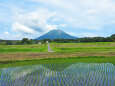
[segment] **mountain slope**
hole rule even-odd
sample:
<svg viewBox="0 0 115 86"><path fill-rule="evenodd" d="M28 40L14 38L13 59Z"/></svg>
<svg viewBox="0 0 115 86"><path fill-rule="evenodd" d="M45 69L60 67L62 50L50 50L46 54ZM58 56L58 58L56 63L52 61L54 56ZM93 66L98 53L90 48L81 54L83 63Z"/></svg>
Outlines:
<svg viewBox="0 0 115 86"><path fill-rule="evenodd" d="M77 37L72 36L68 34L61 30L52 30L47 33L37 38L36 39L36 40L49 39L77 39Z"/></svg>

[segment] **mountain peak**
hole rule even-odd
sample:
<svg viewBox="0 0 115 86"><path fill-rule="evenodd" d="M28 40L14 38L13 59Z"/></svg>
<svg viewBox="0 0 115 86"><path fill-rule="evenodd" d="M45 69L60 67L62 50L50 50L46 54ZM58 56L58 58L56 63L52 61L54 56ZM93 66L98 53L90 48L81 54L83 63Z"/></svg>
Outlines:
<svg viewBox="0 0 115 86"><path fill-rule="evenodd" d="M38 40L49 39L53 40L51 39L77 39L77 37L72 36L66 33L62 30L58 29L53 29L55 30L52 30L42 36L41 36L35 39Z"/></svg>
<svg viewBox="0 0 115 86"><path fill-rule="evenodd" d="M60 32L58 31L62 32L63 32L63 31L59 29L55 29L50 31L57 31Z"/></svg>

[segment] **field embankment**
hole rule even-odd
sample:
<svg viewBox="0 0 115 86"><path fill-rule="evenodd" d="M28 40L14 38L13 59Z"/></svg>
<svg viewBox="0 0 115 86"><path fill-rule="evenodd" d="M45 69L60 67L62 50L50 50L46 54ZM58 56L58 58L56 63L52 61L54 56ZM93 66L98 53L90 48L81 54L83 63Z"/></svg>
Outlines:
<svg viewBox="0 0 115 86"><path fill-rule="evenodd" d="M74 55L79 56L115 56L115 43L113 42L98 42L96 43L55 43L51 44L53 49L56 53L59 53L70 54L74 56Z"/></svg>
<svg viewBox="0 0 115 86"><path fill-rule="evenodd" d="M57 63L58 64L64 64L68 63L72 64L77 63L113 63L111 64L115 65L115 57L108 58L108 57L93 56L89 56L84 58L82 57L68 58L47 58L41 59L37 60L39 59L31 60L24 60L20 61L22 60L8 61L0 61L0 68L7 67L12 67L23 66L30 65L34 65L43 64L41 65L46 64L52 64L52 65Z"/></svg>
<svg viewBox="0 0 115 86"><path fill-rule="evenodd" d="M95 43L50 43L50 45L54 52L50 53L47 52L47 44L35 45L0 45L0 61L4 61L17 60L32 60L36 59L51 58L60 58L77 57L89 57L87 56L96 57L94 56L101 57L106 57L110 58L111 57L115 57L115 43L113 42L99 42Z"/></svg>

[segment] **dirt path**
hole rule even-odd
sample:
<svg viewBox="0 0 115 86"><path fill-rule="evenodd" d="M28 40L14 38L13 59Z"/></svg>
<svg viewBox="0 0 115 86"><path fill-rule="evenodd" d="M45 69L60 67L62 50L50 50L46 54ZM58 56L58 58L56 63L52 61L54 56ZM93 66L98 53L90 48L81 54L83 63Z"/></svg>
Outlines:
<svg viewBox="0 0 115 86"><path fill-rule="evenodd" d="M48 42L48 52L54 52L51 48Z"/></svg>

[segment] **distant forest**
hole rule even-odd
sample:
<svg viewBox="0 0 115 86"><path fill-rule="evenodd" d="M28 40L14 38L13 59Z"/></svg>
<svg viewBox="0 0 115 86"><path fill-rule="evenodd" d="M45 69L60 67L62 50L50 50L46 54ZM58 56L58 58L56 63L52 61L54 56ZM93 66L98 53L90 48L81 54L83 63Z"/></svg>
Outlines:
<svg viewBox="0 0 115 86"><path fill-rule="evenodd" d="M48 39L38 40L31 39L29 40L28 38L24 38L21 40L0 40L0 45L19 45L32 44L38 44L38 42L45 43L46 41L60 43L79 43L92 42L115 42L115 34L114 34L109 37L87 37L75 39L56 39L52 40Z"/></svg>

